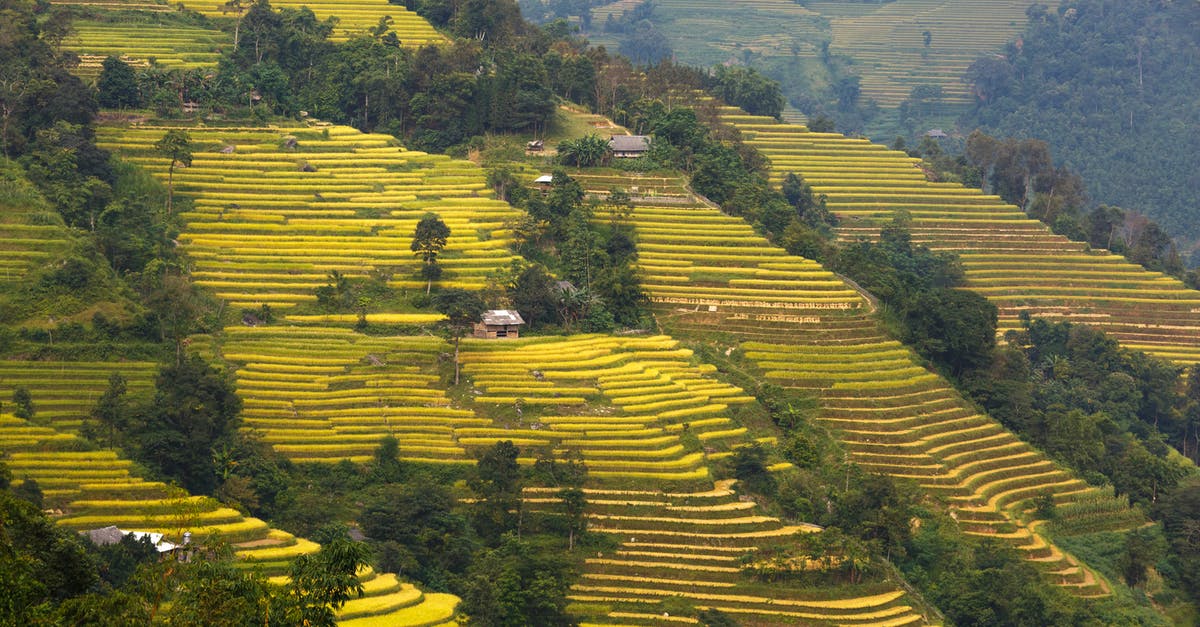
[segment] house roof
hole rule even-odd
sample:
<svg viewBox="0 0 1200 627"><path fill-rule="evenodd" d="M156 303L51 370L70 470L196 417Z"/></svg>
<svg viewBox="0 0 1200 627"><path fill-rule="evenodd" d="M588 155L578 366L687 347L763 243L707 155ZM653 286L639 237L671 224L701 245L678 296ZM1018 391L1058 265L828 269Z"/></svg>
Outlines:
<svg viewBox="0 0 1200 627"><path fill-rule="evenodd" d="M518 312L514 310L489 310L484 312L481 319L483 324L488 325L520 325L525 323Z"/></svg>
<svg viewBox="0 0 1200 627"><path fill-rule="evenodd" d="M130 536L139 541L147 537L159 553L168 552L178 547L170 542L163 541L163 534L155 532L127 531L122 530L115 526L109 526L102 528L90 530L82 533L88 536L92 543L98 546L106 546L119 543L126 535Z"/></svg>
<svg viewBox="0 0 1200 627"><path fill-rule="evenodd" d="M553 175L549 174L543 174L535 179L534 182L536 184L549 184L553 182Z"/></svg>
<svg viewBox="0 0 1200 627"><path fill-rule="evenodd" d="M630 152L645 151L649 149L650 145L650 137L641 135L616 135L611 137L609 144L612 150L616 152Z"/></svg>
<svg viewBox="0 0 1200 627"><path fill-rule="evenodd" d="M941 129L931 129L924 134L928 137L937 138L945 138L949 136Z"/></svg>

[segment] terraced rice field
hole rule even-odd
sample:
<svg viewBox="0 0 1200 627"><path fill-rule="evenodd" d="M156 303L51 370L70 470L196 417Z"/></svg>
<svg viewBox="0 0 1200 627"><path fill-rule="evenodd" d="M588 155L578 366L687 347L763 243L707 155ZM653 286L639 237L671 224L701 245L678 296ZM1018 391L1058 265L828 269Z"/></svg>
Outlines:
<svg viewBox="0 0 1200 627"><path fill-rule="evenodd" d="M475 392L468 407L456 407L444 393L438 368L439 357L453 349L441 339L415 336L366 337L343 327L230 327L219 341L207 336L194 337L191 349L223 359L234 366L246 429L255 431L278 451L297 462L367 461L384 436L397 437L403 460L430 463L471 463L469 453L508 439L527 450L527 464L537 449L581 451L595 478L703 481L708 477L705 452L685 449L679 438L687 430L714 453L746 440L746 430L728 417L729 406L753 401L740 389L709 378L710 369L690 363L690 353L668 337L630 338L580 336L499 342L463 340L462 347L463 372L474 381ZM496 407L541 407L537 417L511 425L487 417Z"/></svg>
<svg viewBox="0 0 1200 627"><path fill-rule="evenodd" d="M139 67L146 67L153 63L168 69L184 70L215 67L223 50L232 47L232 35L218 30L199 27L145 23L106 23L78 20L72 23L72 33L64 40L63 44L80 55L80 63L75 71L82 76L94 77L99 75L103 61L110 55L116 55L129 64Z"/></svg>
<svg viewBox="0 0 1200 627"><path fill-rule="evenodd" d="M1046 226L1000 199L957 184L929 182L912 157L865 140L808 131L801 125L778 124L768 118L734 114L729 120L749 142L770 159L773 180L778 181L789 172L799 172L816 192L827 195L829 208L841 218L837 234L844 240L877 237L879 228L901 210L911 214L913 240L935 249L957 252L967 271L967 287L991 299L1000 310L999 332L1018 328L1022 310L1036 317L1079 322L1098 327L1119 340L1122 345L1185 364L1200 363L1200 292L1186 288L1180 281L1161 273L1148 271L1126 259L1053 234Z"/></svg>
<svg viewBox="0 0 1200 627"><path fill-rule="evenodd" d="M422 45L443 43L448 41L423 18L400 5L390 3L386 0L273 0L270 5L277 9L287 8L296 9L307 7L321 20L331 17L338 18L331 40L343 41L351 37L365 34L368 29L376 27L382 18L390 18L391 31L396 33L403 46L418 47ZM211 17L225 17L219 4L204 0L181 0L178 4Z"/></svg>
<svg viewBox="0 0 1200 627"><path fill-rule="evenodd" d="M803 587L782 583L762 584L740 573L739 559L758 550L789 545L797 533L819 533L819 528L807 525L787 526L774 517L764 515L754 502L740 501L730 487L731 481L719 481L710 489L696 492L669 491L584 489L588 504L586 515L590 531L611 534L619 543L615 549L586 559L579 582L572 589L570 599L591 608L600 608L602 614L583 617L587 624L656 625L680 620L663 614L658 603L676 595L690 601L697 609L716 608L748 624L863 625L926 625L924 617L910 605L904 593L890 584L877 583L826 588ZM552 512L558 500L551 489L527 489L524 497L528 508Z"/></svg>
<svg viewBox="0 0 1200 627"><path fill-rule="evenodd" d="M1027 20L1025 13L1034 0L897 0L882 3L814 1L801 4L787 0L657 0L653 21L666 36L680 61L709 67L727 61L742 62L746 52L770 59L790 58L795 63L818 62L821 52L817 41L830 40L830 51L852 59L851 71L861 77L861 95L887 108L899 106L917 85L939 86L944 104L959 105L970 103L969 87L961 80L968 66L981 55L1002 53L1004 45L1018 37ZM619 17L622 11L633 7L631 0L623 0L592 9L596 40L609 44L600 30L610 14ZM930 46L924 44L924 32L930 32Z"/></svg>
<svg viewBox="0 0 1200 627"><path fill-rule="evenodd" d="M402 149L391 136L364 134L349 127L320 126L291 128L187 128L195 146L192 167L176 169L176 192L194 198L194 210L183 215L188 225L179 239L194 263L193 279L236 307L255 307L264 303L278 309L315 301L315 289L327 283L329 272L336 270L349 278L390 275L389 286L406 289L423 289L426 283L414 276L420 264L409 248L417 223L426 212L436 212L453 231L439 262L445 271L438 285L481 290L489 272L514 260L508 246L511 235L504 225L519 214L505 202L493 198L480 168L471 162ZM167 127L104 127L99 130L99 144L165 180L169 164L152 149ZM294 139L296 148L283 147Z"/></svg>
<svg viewBox="0 0 1200 627"><path fill-rule="evenodd" d="M554 410L518 419L518 423L475 429L456 429L457 440L465 446L489 446L500 440L510 440L523 447L579 451L589 468L589 476L599 479L633 479L665 482L707 480L706 459L746 440L746 430L729 417L731 406L754 401L740 389L709 377L712 368L691 363L691 350L679 348L677 341L665 336L630 338L583 335L566 338L541 338L511 342L475 340L464 343L463 369L478 390L472 401L477 406L522 407L548 406ZM687 432L704 445L704 450L688 448L680 438Z"/></svg>
<svg viewBox="0 0 1200 627"><path fill-rule="evenodd" d="M1000 54L1007 43L1017 37L1027 21L1026 11L1034 0L897 0L880 4L861 4L848 11L845 3L815 2L809 6L829 19L832 32L831 51L851 57L855 62L854 71L862 77L862 95L888 108L899 105L916 85L936 85L941 87L945 102L966 104L970 101L968 86L961 80L968 66L980 56L991 53ZM930 46L925 47L923 35L927 30L931 36Z"/></svg>
<svg viewBox="0 0 1200 627"><path fill-rule="evenodd" d="M168 539L179 543L184 532L190 531L195 542L204 543L217 538L231 544L241 565L259 570L279 582L294 558L320 549L317 544L273 528L261 520L249 518L211 498L190 496L183 490L136 476L132 463L111 450L92 450L68 430L60 429L62 421L46 426L0 413L0 456L13 474L14 484L36 480L57 523L78 532L113 525L126 530L163 533ZM360 574L367 596L348 602L338 614L342 624L432 625L452 620L458 600L450 595L426 594L390 574L379 574L368 568ZM74 403L77 398L99 396L107 383L98 383L86 373L120 370L129 377L131 389L139 380L130 376L130 364L101 365L93 363L4 362L2 380L7 384L24 366L36 373L53 372L71 383L71 389L31 384L35 405L57 397Z"/></svg>
<svg viewBox="0 0 1200 627"><path fill-rule="evenodd" d="M35 411L34 417L38 424L50 427L61 433L70 434L76 433L88 418L107 386L111 374L115 372L125 378L128 392L131 396L150 393L153 388L153 379L157 371L157 364L150 362L68 362L0 360L0 399L6 400L12 397L13 390L19 387L26 387L30 392Z"/></svg>
<svg viewBox="0 0 1200 627"><path fill-rule="evenodd" d="M455 409L438 387L438 356L452 349L443 340L426 337L368 337L340 327L301 327L229 328L220 338L194 337L191 349L219 356L237 368L236 375L247 425L295 461L363 460L386 434L399 438L402 458L428 463L470 463L468 453L507 439L526 451L520 462L530 464L536 451L578 451L589 468L587 519L592 530L612 534L620 540L619 550L586 559L584 578L571 594L574 600L607 608L595 622L634 625L660 622L656 604L667 596L684 595L701 607L714 606L749 620L835 624L848 621L858 624L923 624L902 591L886 583L815 589L760 584L742 575L736 559L757 548L786 544L794 534L820 531L811 525L787 525L763 513L752 503L739 501L726 482L713 486L708 464L750 441L745 429L727 417L732 406L753 401L739 388L716 380L671 338L592 335L528 338L512 341L462 340L463 371L472 389L466 409ZM544 489L529 489L524 498L531 509L553 512L558 497ZM661 491L616 489L628 481L665 487ZM519 406L516 420L488 418ZM703 449L685 447L683 433L693 434ZM347 625L380 624L365 619ZM419 594L405 587L394 594Z"/></svg>
<svg viewBox="0 0 1200 627"><path fill-rule="evenodd" d="M468 463L465 451L454 439L455 428L490 424L469 410L453 408L439 385L438 356L449 348L442 339L427 337L371 338L342 327L299 327L230 327L218 345L208 336L193 338L193 349L215 355L236 367L236 383L243 405L243 423L281 453L298 462L336 462L346 458L359 463L370 459L382 438L389 435L398 438L403 460L439 463Z"/></svg>
<svg viewBox="0 0 1200 627"><path fill-rule="evenodd" d="M337 18L337 24L331 37L335 41L343 41L353 36L364 35L368 29L376 27L382 18L390 18L391 30L396 33L402 45L409 47L443 43L447 40L424 19L400 5L390 3L385 0L274 0L271 4L274 9L308 7L321 21L331 17ZM179 7L198 12L212 18L234 18L235 14L222 9L223 3L204 0L187 0L171 3L148 0L52 0L52 4L77 6L113 10L128 10L158 12L174 11Z"/></svg>
<svg viewBox="0 0 1200 627"><path fill-rule="evenodd" d="M1141 517L1108 490L1090 487L1011 434L988 416L976 414L945 380L922 367L907 348L886 336L871 315L868 301L814 262L787 255L758 236L742 221L705 206L665 207L638 205L631 217L638 237L639 265L660 321L669 330L686 331L729 342L775 383L816 393L822 400L821 420L836 431L856 462L876 472L913 480L932 493L943 496L966 532L1006 540L1024 552L1052 580L1084 596L1107 595L1107 585L1085 566L1050 543L1028 522L1032 498L1048 493L1068 511L1076 511L1097 528L1130 528L1141 523ZM663 252L686 246L691 253L663 257Z"/></svg>
<svg viewBox="0 0 1200 627"><path fill-rule="evenodd" d="M5 208L0 223L0 282L8 283L23 280L31 270L40 267L49 261L60 257L69 250L71 243L67 229L60 224L36 224L34 218L34 214L17 208Z"/></svg>

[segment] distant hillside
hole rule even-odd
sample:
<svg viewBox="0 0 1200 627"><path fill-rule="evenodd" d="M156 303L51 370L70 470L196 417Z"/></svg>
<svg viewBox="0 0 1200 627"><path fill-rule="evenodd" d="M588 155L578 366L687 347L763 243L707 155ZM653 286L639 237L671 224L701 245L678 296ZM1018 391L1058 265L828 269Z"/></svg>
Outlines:
<svg viewBox="0 0 1200 627"><path fill-rule="evenodd" d="M1200 142L1195 102L1200 92L1200 76L1195 71L1200 55L1196 34L1200 26L1200 4L1193 2L1166 3L1149 0L1077 0L1064 2L1058 10L1036 10L1020 43L1011 47L1006 56L980 60L972 72L978 105L964 121L964 127L983 126L999 134L1039 138L1051 142L1063 163L1083 176L1093 200L1143 212L1160 222L1175 235L1195 241L1200 235L1194 209L1200 196L1200 155L1195 148Z"/></svg>
<svg viewBox="0 0 1200 627"><path fill-rule="evenodd" d="M868 131L874 136L890 140L898 132L911 133L949 121L971 103L969 91L961 78L969 64L980 54L998 53L1021 32L1031 0L898 0L883 3L774 0L654 0L648 21L654 27L648 30L641 21L647 12L640 2L622 0L593 9L586 33L591 40L635 53L656 34L664 38L678 62L709 67L719 64L743 64L756 67L781 82L788 99L806 113L834 114L843 129ZM616 24L624 13L629 25Z"/></svg>

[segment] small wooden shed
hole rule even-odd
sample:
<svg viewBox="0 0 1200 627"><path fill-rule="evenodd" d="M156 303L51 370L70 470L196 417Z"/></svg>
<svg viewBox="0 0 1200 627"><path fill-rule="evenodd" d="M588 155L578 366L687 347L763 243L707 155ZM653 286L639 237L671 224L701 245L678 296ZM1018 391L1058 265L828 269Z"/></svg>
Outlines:
<svg viewBox="0 0 1200 627"><path fill-rule="evenodd" d="M481 321L474 326L474 337L485 339L515 339L519 337L519 326L526 323L516 310L488 310L483 313Z"/></svg>

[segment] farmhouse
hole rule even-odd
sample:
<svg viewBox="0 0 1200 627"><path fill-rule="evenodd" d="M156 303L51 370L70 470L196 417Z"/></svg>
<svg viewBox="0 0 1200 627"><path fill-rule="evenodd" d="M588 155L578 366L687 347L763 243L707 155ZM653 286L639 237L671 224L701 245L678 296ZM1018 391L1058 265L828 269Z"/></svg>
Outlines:
<svg viewBox="0 0 1200 627"><path fill-rule="evenodd" d="M474 326L474 334L475 338L492 339L515 339L519 337L519 326L525 324L519 313L514 310L488 310L483 313L481 321Z"/></svg>
<svg viewBox="0 0 1200 627"><path fill-rule="evenodd" d="M649 149L651 140L649 136L635 135L617 135L610 138L609 145L613 152L613 156L619 158L635 158L643 156Z"/></svg>

